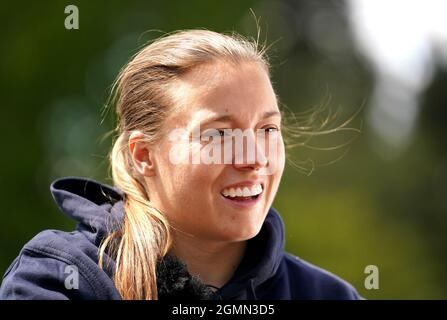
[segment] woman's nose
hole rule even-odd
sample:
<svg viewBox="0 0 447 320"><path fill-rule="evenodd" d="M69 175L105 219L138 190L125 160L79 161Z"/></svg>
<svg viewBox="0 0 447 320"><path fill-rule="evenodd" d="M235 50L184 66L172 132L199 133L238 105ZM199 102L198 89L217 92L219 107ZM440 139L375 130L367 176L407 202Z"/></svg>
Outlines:
<svg viewBox="0 0 447 320"><path fill-rule="evenodd" d="M254 139L254 135L250 135L245 139L243 141L242 146L235 144L233 162L233 166L238 169L259 169L268 166L268 159L266 155L265 145L264 145L263 141L255 141L260 139Z"/></svg>

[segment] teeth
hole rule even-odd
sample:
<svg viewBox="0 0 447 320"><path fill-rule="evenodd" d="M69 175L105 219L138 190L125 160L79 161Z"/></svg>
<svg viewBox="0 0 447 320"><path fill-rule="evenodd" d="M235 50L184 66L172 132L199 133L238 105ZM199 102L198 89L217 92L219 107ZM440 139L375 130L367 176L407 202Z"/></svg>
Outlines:
<svg viewBox="0 0 447 320"><path fill-rule="evenodd" d="M262 192L262 188L261 185L254 185L256 186L252 186L251 191L252 194L258 194Z"/></svg>
<svg viewBox="0 0 447 320"><path fill-rule="evenodd" d="M262 187L259 183L250 187L246 186L246 187L239 188L241 187L235 188L228 188L224 189L221 193L226 197L244 197L255 196L261 193L262 193Z"/></svg>

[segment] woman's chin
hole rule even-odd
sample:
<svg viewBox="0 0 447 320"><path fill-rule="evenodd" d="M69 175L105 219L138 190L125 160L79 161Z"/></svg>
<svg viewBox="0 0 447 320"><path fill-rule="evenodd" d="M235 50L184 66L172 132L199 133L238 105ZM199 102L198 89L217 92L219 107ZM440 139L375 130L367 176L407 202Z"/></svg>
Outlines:
<svg viewBox="0 0 447 320"><path fill-rule="evenodd" d="M216 226L219 231L220 236L229 241L241 241L250 239L254 237L258 234L262 227L263 223L265 219L265 215L263 210L258 209L251 212L247 212L244 214L240 212L226 212L228 215L224 218L222 215Z"/></svg>
<svg viewBox="0 0 447 320"><path fill-rule="evenodd" d="M220 238L224 241L232 242L243 241L248 240L255 237L259 232L263 224L259 224L239 225L235 224L230 227L225 229L220 232Z"/></svg>

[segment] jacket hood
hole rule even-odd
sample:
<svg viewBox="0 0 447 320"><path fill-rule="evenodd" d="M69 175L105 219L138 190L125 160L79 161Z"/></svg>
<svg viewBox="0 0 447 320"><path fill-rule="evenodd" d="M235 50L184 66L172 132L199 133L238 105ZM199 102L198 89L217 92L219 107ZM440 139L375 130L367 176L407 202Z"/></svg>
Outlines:
<svg viewBox="0 0 447 320"><path fill-rule="evenodd" d="M124 214L123 198L125 194L119 189L87 178L67 177L54 181L50 187L52 195L60 210L73 219L78 222L78 230L84 231L89 241L98 246L103 238L110 232L119 228L123 220ZM284 254L284 224L278 212L271 207L260 231L256 236L248 241L244 257L230 280L217 291L217 296L222 299L256 299L256 292L259 286L274 276L280 264Z"/></svg>
<svg viewBox="0 0 447 320"><path fill-rule="evenodd" d="M60 210L72 219L78 222L78 229L88 230L95 236L96 240L100 240L110 232L119 228L123 220L124 214L123 200L124 194L120 189L86 178L72 177L67 177L56 180L50 185L50 189L52 196Z"/></svg>

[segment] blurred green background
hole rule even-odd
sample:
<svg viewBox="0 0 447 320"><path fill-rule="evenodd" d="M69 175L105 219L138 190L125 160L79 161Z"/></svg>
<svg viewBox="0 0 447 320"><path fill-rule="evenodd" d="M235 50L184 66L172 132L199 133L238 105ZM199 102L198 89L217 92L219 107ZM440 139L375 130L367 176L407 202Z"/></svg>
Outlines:
<svg viewBox="0 0 447 320"><path fill-rule="evenodd" d="M2 208L0 218L0 272L3 273L25 243L43 229L72 229L75 224L58 211L49 193L49 185L54 179L64 176L83 176L109 183L106 154L111 146L110 138L101 141L101 137L113 127L113 118L109 115L101 125L101 109L107 98L111 84L119 70L136 50L147 41L162 34L176 29L205 28L221 32L234 30L246 36L256 36L256 23L250 9L260 18L263 39L275 43L270 51L273 70L272 82L283 103L294 112L303 112L314 106L326 105L328 110L340 110L340 117L333 124L339 124L364 106L348 126L361 129L361 134L342 132L312 140L309 144L322 147L338 145L354 137L354 141L346 147L330 151L317 151L306 148L294 148L290 155L292 161L308 169L316 165L311 175L291 165L287 166L274 206L281 212L286 224L287 250L342 277L353 284L363 296L369 299L447 299L447 293L447 227L447 110L446 42L438 41L436 46L420 46L414 59L402 69L395 69L406 59L397 55L390 65L380 63L390 55L410 52L392 46L419 35L402 27L408 5L404 1L380 26L388 37L383 52L373 57L371 48L382 48L364 35L354 20L356 14L351 1L239 1L135 1L131 2L87 1L30 2L19 0L3 5L1 11L1 104L4 117L0 128L5 146L0 162ZM64 7L71 4L79 6L80 30L66 30ZM376 265L380 272L380 289L366 290L364 284L366 265ZM413 27L423 29L434 10L414 10L413 14L428 15ZM437 25L443 35L447 25Z"/></svg>

